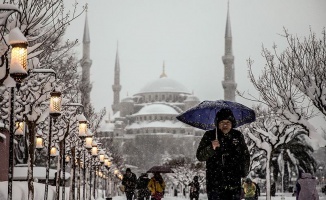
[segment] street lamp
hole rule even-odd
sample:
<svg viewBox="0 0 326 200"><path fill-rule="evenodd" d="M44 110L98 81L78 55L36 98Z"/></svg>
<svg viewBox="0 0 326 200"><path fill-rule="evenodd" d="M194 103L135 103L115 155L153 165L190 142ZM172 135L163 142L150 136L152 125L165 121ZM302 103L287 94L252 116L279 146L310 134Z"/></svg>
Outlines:
<svg viewBox="0 0 326 200"><path fill-rule="evenodd" d="M21 83L23 79L27 77L27 40L21 32L19 28L16 27L10 31L9 36L9 42L12 47L11 56L11 61L10 68L9 72L11 77L16 81L17 88L19 88ZM10 121L9 119L10 126L9 130L10 134L9 147L9 157L8 180L8 200L12 200L12 193L13 171L13 163L14 143L13 139L14 135L14 111L15 91L14 87L11 87L10 96Z"/></svg>
<svg viewBox="0 0 326 200"><path fill-rule="evenodd" d="M16 82L19 89L20 85L24 79L28 76L27 69L28 71L27 58L27 49L28 43L26 38L22 33L18 27L12 29L9 34L9 42L12 48L11 52L10 71L10 75Z"/></svg>
<svg viewBox="0 0 326 200"><path fill-rule="evenodd" d="M92 141L92 136L87 134L88 131L87 126L87 120L83 113L78 116L79 126L79 138L80 138L82 142L82 147L83 145L89 143L89 140L91 140L87 138L91 138ZM83 155L83 199L87 198L86 197L86 179L85 181L86 173L86 167L85 163L86 159L86 153L84 150ZM78 191L78 199L80 199L80 192ZM79 175L80 173L80 164L79 166ZM79 180L79 186L80 184L80 178ZM78 189L79 191L80 187L78 187ZM81 153L80 151L79 156ZM87 149L87 144L86 147Z"/></svg>
<svg viewBox="0 0 326 200"><path fill-rule="evenodd" d="M52 151L53 153L54 149L51 149L52 131L52 120L53 118L55 124L57 118L61 115L61 92L57 91L56 92L55 89L50 93L50 98L49 119L50 117L49 130L48 142L47 157L46 176L45 189L44 200L47 200L48 196L48 192L49 174L49 170L50 166L51 156L53 156Z"/></svg>
<svg viewBox="0 0 326 200"><path fill-rule="evenodd" d="M50 104L50 117L54 118L55 119L61 115L61 92L53 90L50 94L51 95Z"/></svg>
<svg viewBox="0 0 326 200"><path fill-rule="evenodd" d="M24 136L25 124L23 121L17 121L16 123L16 127L14 135L19 139L23 136Z"/></svg>
<svg viewBox="0 0 326 200"><path fill-rule="evenodd" d="M92 188L91 189L92 177L92 159L94 163L94 167L93 172L95 173L96 170L95 165L96 160L95 159L98 155L98 150L97 143L94 139L93 141L92 144L91 154L93 158L91 158L90 167L90 195L89 200L91 200ZM95 199L95 185L94 183L93 190L94 188L93 196ZM95 176L94 179L95 181Z"/></svg>
<svg viewBox="0 0 326 200"><path fill-rule="evenodd" d="M38 134L36 136L36 144L35 148L39 151L44 148L42 135Z"/></svg>

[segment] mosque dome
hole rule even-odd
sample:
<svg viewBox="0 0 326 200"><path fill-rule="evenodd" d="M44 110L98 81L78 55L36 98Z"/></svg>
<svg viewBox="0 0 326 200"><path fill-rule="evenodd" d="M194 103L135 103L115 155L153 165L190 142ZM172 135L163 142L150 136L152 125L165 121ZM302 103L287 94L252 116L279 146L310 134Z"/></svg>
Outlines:
<svg viewBox="0 0 326 200"><path fill-rule="evenodd" d="M173 79L166 77L162 77L158 79L157 79L146 84L138 93L138 94L147 93L156 93L165 92L182 93L186 93L190 94L190 93L186 87L177 81Z"/></svg>
<svg viewBox="0 0 326 200"><path fill-rule="evenodd" d="M174 108L168 105L162 104L151 104L146 106L145 106L141 109L140 109L138 113L137 113L133 115L143 115L160 114L171 114L175 115L179 114Z"/></svg>
<svg viewBox="0 0 326 200"><path fill-rule="evenodd" d="M199 102L200 101L198 97L193 95L189 95L189 97L188 95L185 101L185 102L190 101L195 102Z"/></svg>
<svg viewBox="0 0 326 200"><path fill-rule="evenodd" d="M127 97L123 99L122 98L121 102L126 102L133 103L134 101L132 97Z"/></svg>

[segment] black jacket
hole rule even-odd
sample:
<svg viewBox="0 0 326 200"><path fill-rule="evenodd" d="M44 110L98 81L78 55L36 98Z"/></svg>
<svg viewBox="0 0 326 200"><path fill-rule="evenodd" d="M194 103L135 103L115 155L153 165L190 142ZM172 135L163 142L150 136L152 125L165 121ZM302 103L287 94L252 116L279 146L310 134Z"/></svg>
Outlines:
<svg viewBox="0 0 326 200"><path fill-rule="evenodd" d="M194 198L198 198L199 196L200 185L198 181L193 181L187 186L190 186L190 197Z"/></svg>
<svg viewBox="0 0 326 200"><path fill-rule="evenodd" d="M122 185L126 186L125 187L125 192L134 192L135 188L136 188L136 184L137 178L135 174L131 172L130 176L127 176L127 174L124 174L122 181Z"/></svg>
<svg viewBox="0 0 326 200"><path fill-rule="evenodd" d="M246 144L243 136L241 132L233 129L225 136L219 129L218 131L218 139L221 146L214 150L212 146L211 142L216 139L216 130L214 129L206 132L202 138L198 147L196 156L199 161L206 161L206 175L207 191L219 190L219 189L228 187L229 188L241 188L241 177L246 177L249 171L250 155Z"/></svg>

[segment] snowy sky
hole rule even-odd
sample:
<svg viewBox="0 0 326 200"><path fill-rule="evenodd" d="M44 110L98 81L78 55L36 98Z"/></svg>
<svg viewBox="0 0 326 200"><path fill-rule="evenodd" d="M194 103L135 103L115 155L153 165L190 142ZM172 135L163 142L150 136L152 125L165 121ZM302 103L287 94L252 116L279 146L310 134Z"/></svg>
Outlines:
<svg viewBox="0 0 326 200"><path fill-rule="evenodd" d="M163 60L165 63L167 75L183 84L191 91L202 100L210 100L223 99L224 94L221 83L223 79L224 67L221 57L224 53L224 39L227 10L227 0L122 0L80 0L79 7L88 2L88 17L91 41L91 58L93 62L91 69L91 80L93 84L91 100L97 110L104 107L111 109L113 98L112 86L117 41L119 45L119 50L121 73L121 99L136 93L148 82L158 78L162 71ZM252 0L248 1L238 0L230 0L230 13L233 41L233 53L235 57L236 81L240 91L249 91L256 94L253 87L247 77L247 66L246 61L249 57L255 60L254 69L257 76L265 64L261 55L262 44L269 49L275 42L280 51L285 48L285 39L278 34L283 34L283 27L300 37L309 35L309 27L320 36L322 28L326 26L326 0ZM68 26L66 38L82 41L85 16L84 14ZM237 97L238 101L250 106L251 103ZM81 58L82 44L76 50ZM66 1L68 8L73 3Z"/></svg>

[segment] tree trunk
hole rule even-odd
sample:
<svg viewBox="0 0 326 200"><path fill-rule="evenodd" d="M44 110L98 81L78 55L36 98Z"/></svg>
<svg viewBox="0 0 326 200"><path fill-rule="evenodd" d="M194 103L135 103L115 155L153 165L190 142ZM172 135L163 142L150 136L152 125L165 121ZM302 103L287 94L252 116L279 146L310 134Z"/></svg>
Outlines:
<svg viewBox="0 0 326 200"><path fill-rule="evenodd" d="M56 185L56 195L55 193L56 198L54 199L59 200L60 198L60 190L61 174L61 166L62 156L63 146L62 148L63 143L61 140L59 143L59 154L57 164L57 168Z"/></svg>
<svg viewBox="0 0 326 200"><path fill-rule="evenodd" d="M75 200L75 182L76 172L75 167L76 169L76 163L75 161L76 157L75 153L76 147L72 147L71 150L71 160L70 158L71 165L71 169L70 174L71 172L70 187L70 191L69 200Z"/></svg>
<svg viewBox="0 0 326 200"><path fill-rule="evenodd" d="M52 133L52 119L50 116L49 130L48 143L47 154L46 171L46 176L45 187L44 200L47 200L48 198L48 193L49 177L49 173L51 158L50 153L51 149Z"/></svg>
<svg viewBox="0 0 326 200"><path fill-rule="evenodd" d="M271 200L271 187L270 172L270 166L271 152L267 152L266 161L266 200Z"/></svg>
<svg viewBox="0 0 326 200"><path fill-rule="evenodd" d="M30 200L34 200L34 194L33 175L34 158L35 142L35 127L36 125L34 121L29 121L28 123L27 121L28 127L28 142L29 140L28 149L28 178L27 176L28 182L28 199Z"/></svg>

